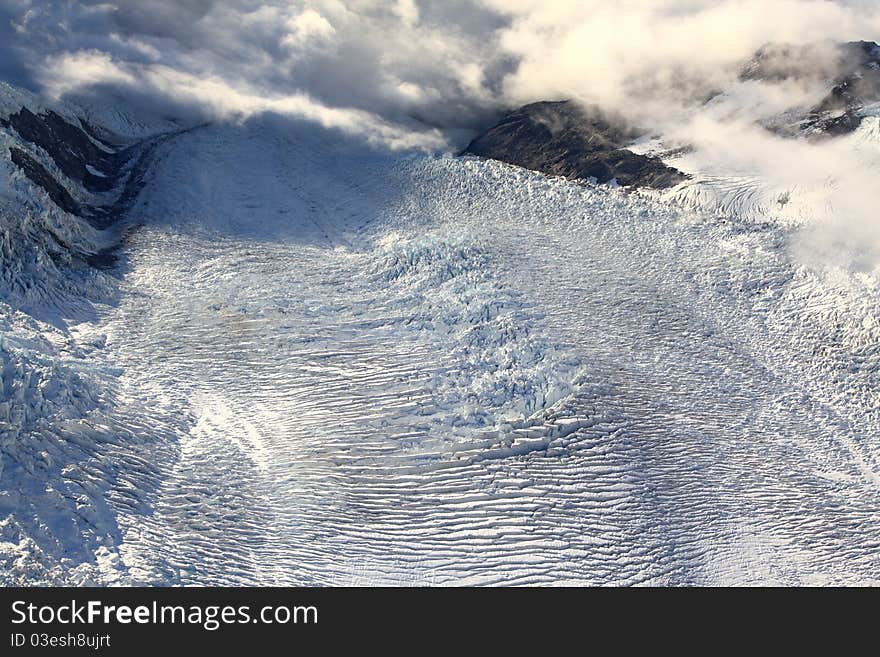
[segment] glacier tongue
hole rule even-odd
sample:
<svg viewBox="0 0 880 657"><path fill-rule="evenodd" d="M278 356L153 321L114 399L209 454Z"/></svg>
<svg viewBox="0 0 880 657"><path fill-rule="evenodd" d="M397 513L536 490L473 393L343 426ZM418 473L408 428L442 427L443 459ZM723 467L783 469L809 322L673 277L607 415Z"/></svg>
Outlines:
<svg viewBox="0 0 880 657"><path fill-rule="evenodd" d="M155 166L129 220L144 226L129 237L119 269L118 294L45 347L49 354L82 348L93 368L85 390L58 365L36 366L8 358L3 382L35 407L58 406L50 421L25 432L88 448L52 481L61 500L74 495L80 519L66 529L63 511L23 510L5 473L1 541L9 581L84 581L162 584L669 584L876 583L880 564L880 436L878 284L873 276L807 269L794 259L786 226L738 224L617 190L553 180L496 162L374 151L313 127L266 120L199 128L158 146ZM30 516L53 528L51 540L25 521ZM51 341L49 329L34 326L33 340ZM40 396L20 387L24 376Z"/></svg>

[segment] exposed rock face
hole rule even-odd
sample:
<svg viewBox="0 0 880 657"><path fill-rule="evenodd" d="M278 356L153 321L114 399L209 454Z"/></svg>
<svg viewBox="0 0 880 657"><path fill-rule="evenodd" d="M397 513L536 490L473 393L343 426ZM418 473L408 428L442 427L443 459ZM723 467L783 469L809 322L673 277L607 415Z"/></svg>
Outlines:
<svg viewBox="0 0 880 657"><path fill-rule="evenodd" d="M862 120L860 112L866 106L880 101L880 46L872 42L857 42L844 45L844 50L847 54L846 60L849 64L844 75L838 78L829 95L814 109L813 114L820 122L824 121L825 131L831 134L838 134L850 132L858 128Z"/></svg>
<svg viewBox="0 0 880 657"><path fill-rule="evenodd" d="M87 124L76 125L55 112L35 114L25 107L5 119L0 119L0 127L13 128L23 141L38 147L32 154L14 146L9 149L10 158L31 181L43 189L57 206L66 212L83 218L99 229L107 228L122 215L141 189L149 158L159 143L175 133L166 134L147 140L126 144L121 139L116 143L99 138ZM45 152L61 173L69 180L80 184L88 195L95 195L96 202L77 200L62 180L57 180L36 155L41 151Z"/></svg>
<svg viewBox="0 0 880 657"><path fill-rule="evenodd" d="M639 135L620 121L611 120L597 111L585 109L571 101L533 103L508 113L492 128L472 141L462 153L487 157L544 173L578 179L594 178L601 184L616 180L621 186L670 187L685 179L684 174L662 163L659 159L637 154L624 147Z"/></svg>
<svg viewBox="0 0 880 657"><path fill-rule="evenodd" d="M842 44L830 50L816 46L770 45L761 48L742 70L740 79L778 82L791 79L831 81L831 90L818 104L790 126L772 126L778 131L800 134L833 136L852 132L860 126L865 107L880 102L880 46L873 42L859 41Z"/></svg>
<svg viewBox="0 0 880 657"><path fill-rule="evenodd" d="M110 144L105 144L102 150L81 128L70 123L55 112L49 111L41 115L36 115L24 107L18 112L9 116L8 122L19 134L23 139L40 147L47 152L61 171L70 178L81 182L89 191L96 192L108 191L114 187L115 181L113 174L120 168L119 158Z"/></svg>
<svg viewBox="0 0 880 657"><path fill-rule="evenodd" d="M10 154L12 162L20 168L30 180L45 190L51 199L59 208L71 214L80 215L81 209L79 205L72 197L65 187L55 180L49 172L35 159L19 148L10 147Z"/></svg>

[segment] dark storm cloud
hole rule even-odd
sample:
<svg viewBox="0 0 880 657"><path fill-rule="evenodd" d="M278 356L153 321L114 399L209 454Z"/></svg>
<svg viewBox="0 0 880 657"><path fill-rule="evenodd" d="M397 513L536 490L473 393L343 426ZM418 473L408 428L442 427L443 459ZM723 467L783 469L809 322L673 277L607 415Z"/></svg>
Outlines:
<svg viewBox="0 0 880 657"><path fill-rule="evenodd" d="M612 3L596 0L312 0L296 2L273 0L57 0L0 0L0 72L6 79L57 95L77 93L96 85L175 106L201 106L208 113L231 114L259 111L289 111L352 127L373 123L382 132L392 125L411 127L414 121L445 128L471 128L486 122L501 106L549 97L574 97L652 116L670 116L675 89L728 82L736 64L765 42L877 37L880 20L876 4L857 0L625 0Z"/></svg>
<svg viewBox="0 0 880 657"><path fill-rule="evenodd" d="M29 86L31 79L30 75L20 55L15 48L16 33L12 23L17 16L17 8L5 0L0 0L0 79L19 86Z"/></svg>
<svg viewBox="0 0 880 657"><path fill-rule="evenodd" d="M4 78L58 95L97 83L134 87L142 94L153 86L163 96L177 83L192 89L191 78L210 82L211 91L222 94L220 81L235 91L226 100L238 95L276 99L289 95L304 95L325 106L366 111L395 122L415 118L449 127L474 125L498 104L503 76L512 70L513 59L496 49L497 33L510 21L495 10L467 0L454 0L423 7L412 1L389 2L369 0L300 2L185 0L38 2L31 0L0 0Z"/></svg>
<svg viewBox="0 0 880 657"><path fill-rule="evenodd" d="M207 14L216 3L215 0L156 0L149 2L132 0L127 2L115 2L116 9L112 14L112 21L123 33L167 37L185 41L192 29L192 24ZM83 4L97 5L106 4L97 0Z"/></svg>

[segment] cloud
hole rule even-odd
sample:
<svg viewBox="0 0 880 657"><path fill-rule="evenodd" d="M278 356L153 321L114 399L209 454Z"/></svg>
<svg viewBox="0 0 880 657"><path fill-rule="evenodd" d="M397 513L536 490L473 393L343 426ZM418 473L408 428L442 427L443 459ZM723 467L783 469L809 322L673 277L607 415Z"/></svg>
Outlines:
<svg viewBox="0 0 880 657"><path fill-rule="evenodd" d="M146 74L151 67L197 77L220 78L232 89L274 97L303 95L326 107L362 110L395 123L414 117L433 125L449 128L471 128L484 124L500 107L550 97L574 97L631 112L639 107L648 118L673 104L687 103L706 88L731 81L735 65L764 43L880 38L880 10L874 2L851 0L622 0L612 3L596 0L319 0L294 2L275 0L87 0L46 3L38 0L0 0L0 53L5 77L70 92L77 80L83 85L96 82L99 57L120 66L105 66L110 84L124 85L118 70ZM58 62L73 63L77 57L92 67L87 76L68 70L70 83L62 84Z"/></svg>
<svg viewBox="0 0 880 657"><path fill-rule="evenodd" d="M810 43L827 39L838 41L872 38L880 36L880 9L868 3L829 2L822 0L723 0L719 1L671 0L622 0L613 3L599 2L520 0L489 0L490 4L509 16L512 25L501 32L500 45L521 63L504 81L505 96L519 102L543 96L574 96L590 102L628 109L636 98L650 103L691 102L695 93L732 82L738 66L766 42Z"/></svg>
<svg viewBox="0 0 880 657"><path fill-rule="evenodd" d="M238 0L216 2L209 0L72 1L49 3L27 0L0 0L0 19L8 37L0 47L11 79L54 94L70 94L96 84L110 85L144 95L144 82L170 79L173 70L180 79L206 80L232 91L220 103L221 113L229 113L232 100L243 99L242 112L254 108L253 96L262 96L275 105L279 100L309 98L314 106L373 114L376 121L412 128L413 119L454 130L479 126L500 106L499 82L510 65L509 57L495 46L496 33L506 19L479 3L457 0L427 5L411 0L370 0L297 2ZM205 93L205 111L212 112L219 96ZM161 87L174 95L178 90L164 83ZM172 95L167 99L172 107L179 99Z"/></svg>
<svg viewBox="0 0 880 657"><path fill-rule="evenodd" d="M440 130L413 125L408 126L386 121L377 115L353 108L331 108L316 102L306 94L267 95L241 85L232 87L222 76L192 74L163 65L145 65L115 61L108 54L97 51L83 51L53 57L40 79L43 89L53 96L63 96L73 91L94 85L137 85L141 91L147 90L152 97L173 98L175 107L181 111L186 107L196 115L207 113L213 118L239 120L260 113L274 113L314 121L328 128L338 129L393 148L442 148L446 143Z"/></svg>
<svg viewBox="0 0 880 657"><path fill-rule="evenodd" d="M286 24L289 32L281 39L282 45L298 50L314 47L319 47L323 44L332 43L336 31L329 21L316 11L312 9L307 9L296 16L288 19Z"/></svg>
<svg viewBox="0 0 880 657"><path fill-rule="evenodd" d="M138 78L113 61L111 55L105 52L94 50L68 53L47 58L45 68L40 71L39 78L43 90L55 97L60 97L72 91L98 84L135 84Z"/></svg>

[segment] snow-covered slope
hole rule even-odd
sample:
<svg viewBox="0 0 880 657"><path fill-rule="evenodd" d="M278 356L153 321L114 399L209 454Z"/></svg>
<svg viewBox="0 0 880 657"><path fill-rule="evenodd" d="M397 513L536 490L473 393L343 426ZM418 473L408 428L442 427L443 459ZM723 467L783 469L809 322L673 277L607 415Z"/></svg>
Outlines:
<svg viewBox="0 0 880 657"><path fill-rule="evenodd" d="M104 270L113 263L113 253L125 231L124 213L137 192L153 143L169 130L161 121L154 126L154 137L103 130L101 138L90 133L83 108L46 103L27 93L0 83L0 333L0 560L4 582L90 582L103 552L119 540L113 512L106 507L104 493L119 471L119 463L102 462L108 446L126 441L127 428L116 426L112 417L112 371L96 367L92 353L103 346L103 337L83 334L82 323L95 320L98 309L116 302L118 273Z"/></svg>
<svg viewBox="0 0 880 657"><path fill-rule="evenodd" d="M180 584L879 583L880 504L880 281L875 273L806 265L797 255L798 231L787 223L691 208L639 193L553 179L494 161L375 150L313 125L264 117L239 124L206 125L157 144L145 185L125 219L133 226L114 270L82 273L90 293L64 289L62 299L88 299L88 312L62 313L54 325L9 303L4 308L4 404L28 419L4 426L0 544L4 581Z"/></svg>

